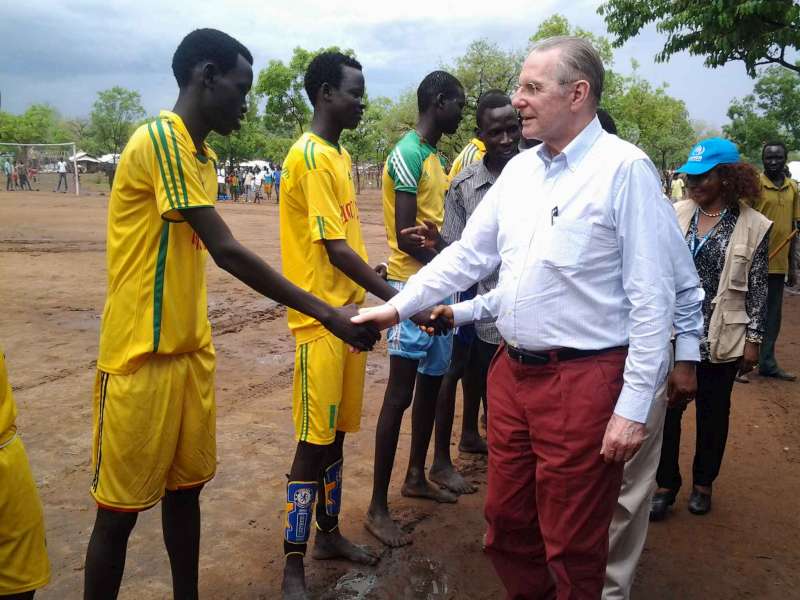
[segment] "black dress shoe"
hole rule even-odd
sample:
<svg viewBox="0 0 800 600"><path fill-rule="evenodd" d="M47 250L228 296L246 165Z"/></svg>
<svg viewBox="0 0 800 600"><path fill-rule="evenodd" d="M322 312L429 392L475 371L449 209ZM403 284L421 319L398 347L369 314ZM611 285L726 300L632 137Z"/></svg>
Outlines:
<svg viewBox="0 0 800 600"><path fill-rule="evenodd" d="M787 372L780 368L778 368L774 371L770 372L760 372L760 375L767 377L774 378L785 381L792 382L797 381L797 375Z"/></svg>
<svg viewBox="0 0 800 600"><path fill-rule="evenodd" d="M707 513L711 510L711 495L699 491L694 488L690 495L688 506L689 512L696 515L703 515Z"/></svg>
<svg viewBox="0 0 800 600"><path fill-rule="evenodd" d="M677 491L669 491L665 492L655 492L651 501L651 506L649 516L649 520L653 522L663 520L665 517L669 507L674 503Z"/></svg>

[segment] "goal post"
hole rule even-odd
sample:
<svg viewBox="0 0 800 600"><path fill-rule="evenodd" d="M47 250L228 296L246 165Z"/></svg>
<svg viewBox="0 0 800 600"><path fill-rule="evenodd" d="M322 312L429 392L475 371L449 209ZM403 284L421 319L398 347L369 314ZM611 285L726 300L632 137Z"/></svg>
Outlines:
<svg viewBox="0 0 800 600"><path fill-rule="evenodd" d="M69 192L71 187L75 195L80 195L80 181L79 176L83 168L80 162L75 142L45 144L0 142L0 170L5 180L5 190L17 190L44 191L49 190Z"/></svg>

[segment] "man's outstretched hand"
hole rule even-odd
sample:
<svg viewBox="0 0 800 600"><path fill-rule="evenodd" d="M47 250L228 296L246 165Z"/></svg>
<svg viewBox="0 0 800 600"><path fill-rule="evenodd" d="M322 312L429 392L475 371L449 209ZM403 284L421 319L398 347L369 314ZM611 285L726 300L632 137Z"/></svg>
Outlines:
<svg viewBox="0 0 800 600"><path fill-rule="evenodd" d="M395 308L390 303L377 306L364 308L360 309L357 315L351 317L351 323L358 325L367 325L375 328L378 330L384 330L398 323L399 316Z"/></svg>
<svg viewBox="0 0 800 600"><path fill-rule="evenodd" d="M358 317L356 308L353 304L344 307L332 309L330 317L322 324L335 335L344 341L357 351L370 351L380 338L380 329L371 322L357 323L353 320Z"/></svg>

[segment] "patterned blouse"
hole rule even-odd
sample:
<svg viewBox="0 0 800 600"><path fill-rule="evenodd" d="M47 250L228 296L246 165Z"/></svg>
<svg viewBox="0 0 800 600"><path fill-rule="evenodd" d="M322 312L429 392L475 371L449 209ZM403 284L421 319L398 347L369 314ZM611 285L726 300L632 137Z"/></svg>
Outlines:
<svg viewBox="0 0 800 600"><path fill-rule="evenodd" d="M733 207L718 222L695 254L694 261L705 295L702 308L704 320L704 330L700 346L701 360L709 360L708 330L712 311L712 301L716 297L720 278L724 266L728 246L739 215L738 207ZM750 320L746 332L746 340L760 344L765 330L767 302L768 254L769 233L764 237L754 253L748 277L748 288L745 299L745 308ZM696 234L697 220L693 217L686 235L686 239L691 251L693 240L703 241Z"/></svg>

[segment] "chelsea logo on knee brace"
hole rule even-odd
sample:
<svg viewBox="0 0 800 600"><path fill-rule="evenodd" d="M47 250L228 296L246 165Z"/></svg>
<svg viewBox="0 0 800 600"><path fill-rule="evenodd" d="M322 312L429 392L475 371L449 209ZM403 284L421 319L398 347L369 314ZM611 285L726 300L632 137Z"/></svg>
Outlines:
<svg viewBox="0 0 800 600"><path fill-rule="evenodd" d="M294 544L305 544L309 538L312 513L317 491L317 482L298 482L292 481L287 484L287 507L285 529L285 541Z"/></svg>

